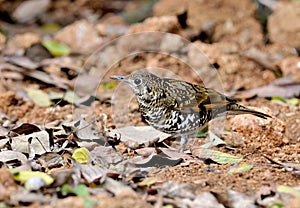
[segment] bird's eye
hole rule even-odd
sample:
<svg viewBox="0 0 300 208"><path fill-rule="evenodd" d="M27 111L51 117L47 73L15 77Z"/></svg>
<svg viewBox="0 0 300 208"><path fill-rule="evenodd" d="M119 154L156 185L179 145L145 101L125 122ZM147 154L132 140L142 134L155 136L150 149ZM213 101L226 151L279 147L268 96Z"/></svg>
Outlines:
<svg viewBox="0 0 300 208"><path fill-rule="evenodd" d="M141 79L135 79L134 82L135 85L137 85L141 84L142 80L141 82Z"/></svg>

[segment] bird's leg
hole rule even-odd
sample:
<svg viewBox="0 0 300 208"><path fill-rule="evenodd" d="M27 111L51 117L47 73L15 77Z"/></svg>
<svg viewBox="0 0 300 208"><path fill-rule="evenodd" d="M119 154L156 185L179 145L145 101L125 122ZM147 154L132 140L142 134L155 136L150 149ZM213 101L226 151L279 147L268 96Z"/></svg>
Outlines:
<svg viewBox="0 0 300 208"><path fill-rule="evenodd" d="M181 134L181 139L180 143L179 152L183 152L184 150L184 148L188 140L188 135L185 134Z"/></svg>

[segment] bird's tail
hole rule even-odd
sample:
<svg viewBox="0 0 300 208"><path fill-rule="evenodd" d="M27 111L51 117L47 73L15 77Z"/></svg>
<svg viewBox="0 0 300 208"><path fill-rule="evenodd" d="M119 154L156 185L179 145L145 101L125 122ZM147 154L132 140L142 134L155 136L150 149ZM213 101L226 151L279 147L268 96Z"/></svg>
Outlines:
<svg viewBox="0 0 300 208"><path fill-rule="evenodd" d="M226 106L226 110L229 111L229 114L237 115L238 114L251 114L256 116L262 118L266 119L272 117L268 115L267 114L256 111L243 106L236 103L232 103Z"/></svg>

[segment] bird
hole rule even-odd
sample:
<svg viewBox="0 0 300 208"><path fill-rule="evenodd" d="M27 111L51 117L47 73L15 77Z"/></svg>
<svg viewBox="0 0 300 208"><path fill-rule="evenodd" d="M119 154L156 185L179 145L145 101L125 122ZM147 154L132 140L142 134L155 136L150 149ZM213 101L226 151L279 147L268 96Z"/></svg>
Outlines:
<svg viewBox="0 0 300 208"><path fill-rule="evenodd" d="M166 78L162 78L154 74L144 71L140 71L124 76L112 76L109 78L126 83L136 96L139 106L139 110L147 123L151 126L158 130L169 134L181 136L179 151L182 152L188 140L189 136L205 126L210 120L223 114L250 114L265 119L269 118L270 116L264 113L253 110L237 103L237 99L231 98L211 88L204 87L199 85L180 80Z"/></svg>

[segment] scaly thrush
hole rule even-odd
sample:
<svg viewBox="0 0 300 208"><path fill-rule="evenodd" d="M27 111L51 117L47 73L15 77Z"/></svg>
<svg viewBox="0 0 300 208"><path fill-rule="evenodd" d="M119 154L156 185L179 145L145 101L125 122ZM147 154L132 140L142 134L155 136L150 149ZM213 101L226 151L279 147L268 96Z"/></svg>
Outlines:
<svg viewBox="0 0 300 208"><path fill-rule="evenodd" d="M270 116L266 114L253 110L238 104L236 99L230 98L220 93L213 89L204 87L183 81L172 79L161 78L153 74L146 72L138 72L125 76L113 76L110 78L119 80L127 84L134 93L137 98L140 111L148 124L163 132L173 134L181 134L180 151L182 151L188 139L188 136L207 124L211 119L223 113L236 114L251 114L265 119Z"/></svg>

